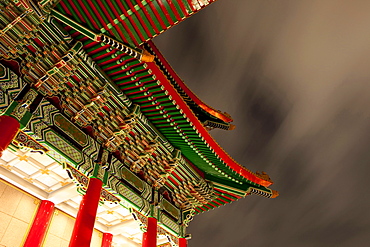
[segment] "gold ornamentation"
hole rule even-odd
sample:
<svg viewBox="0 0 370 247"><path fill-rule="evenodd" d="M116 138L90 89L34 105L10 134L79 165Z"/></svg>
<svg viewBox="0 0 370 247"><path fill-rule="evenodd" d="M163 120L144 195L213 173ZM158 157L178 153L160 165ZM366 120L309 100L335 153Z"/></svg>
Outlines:
<svg viewBox="0 0 370 247"><path fill-rule="evenodd" d="M279 196L279 192L275 190L272 190L272 194L271 198L275 198Z"/></svg>
<svg viewBox="0 0 370 247"><path fill-rule="evenodd" d="M150 54L148 51L144 50L141 57L141 61L144 62L153 62L155 57L153 56L155 55Z"/></svg>
<svg viewBox="0 0 370 247"><path fill-rule="evenodd" d="M28 110L29 107L33 102L36 98L38 94L36 91L32 90L31 90L29 91L28 91L21 101L21 102L18 103L12 112L11 115L20 121L21 121L24 116Z"/></svg>
<svg viewBox="0 0 370 247"><path fill-rule="evenodd" d="M13 145L14 144L21 148L25 147L28 148L32 149L34 151L38 151L42 153L44 153L48 152L48 149L47 149L39 143L33 139L28 135L22 131L19 131L16 137L13 141Z"/></svg>
<svg viewBox="0 0 370 247"><path fill-rule="evenodd" d="M24 161L28 162L29 160L28 161L28 156L24 155L17 155L20 161Z"/></svg>
<svg viewBox="0 0 370 247"><path fill-rule="evenodd" d="M70 183L71 182L65 181L60 181L60 183L62 187Z"/></svg>
<svg viewBox="0 0 370 247"><path fill-rule="evenodd" d="M41 174L51 175L50 174L50 170L46 169L40 169L39 172L40 170Z"/></svg>
<svg viewBox="0 0 370 247"><path fill-rule="evenodd" d="M26 177L23 179L29 182L32 183L34 182L34 179L33 178L29 178Z"/></svg>
<svg viewBox="0 0 370 247"><path fill-rule="evenodd" d="M12 166L8 164L0 164L0 166L10 171L11 171L11 168Z"/></svg>

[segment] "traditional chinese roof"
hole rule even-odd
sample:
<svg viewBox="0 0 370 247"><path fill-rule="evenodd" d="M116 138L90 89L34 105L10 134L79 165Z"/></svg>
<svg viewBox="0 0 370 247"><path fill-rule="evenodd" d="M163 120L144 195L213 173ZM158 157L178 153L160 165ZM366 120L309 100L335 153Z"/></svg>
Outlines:
<svg viewBox="0 0 370 247"><path fill-rule="evenodd" d="M171 1L163 0L141 1L103 1L65 0L55 3L45 0L36 5L21 1L8 7L9 11L2 14L4 25L0 38L2 43L1 52L5 58L20 61L21 77L5 75L3 81L15 81L19 83L2 89L8 98L1 111L8 114L25 105L30 106L26 113L17 113L25 133L47 148L50 156L62 163L69 163L80 172L87 176L101 176L108 187L130 202L137 210L148 211L149 187L160 191L163 204L171 218L166 222L173 222L182 214L186 215L205 211L233 201L252 193L274 198L277 194L268 188L273 183L266 174L253 173L235 161L217 144L208 131L208 127L219 127L232 128L230 116L214 109L202 102L180 79L150 39L213 1ZM11 101L11 94L17 95L17 101ZM9 109L6 102L13 102ZM181 230L173 230L177 235Z"/></svg>
<svg viewBox="0 0 370 247"><path fill-rule="evenodd" d="M125 1L121 0L115 1L110 0L106 1L96 0L89 1L81 0L61 0L54 8L80 24L86 25L91 30L102 33L114 38L119 41L130 45L134 47L138 46L158 35L176 24L197 12L211 3L215 2L215 0L180 0L176 1L166 0L133 0Z"/></svg>
<svg viewBox="0 0 370 247"><path fill-rule="evenodd" d="M148 49L152 50L156 55L155 61L170 82L188 105L196 115L199 120L207 127L207 123L213 122L215 124L209 124L213 127L223 129L230 130L235 127L229 123L233 121L230 115L226 113L222 113L220 110L216 110L210 106L205 103L194 94L186 85L173 69L161 53L152 42L147 42Z"/></svg>
<svg viewBox="0 0 370 247"><path fill-rule="evenodd" d="M236 162L219 146L199 120L190 106L185 94L190 91L178 77L173 77L174 73L169 67L161 54L151 41L144 46L155 58L153 63L147 63L136 60L115 49L111 49L109 45L102 46L100 43L92 41L74 30L66 27L73 38L82 42L85 51L133 103L140 105L141 111L153 125L174 147L179 149L186 158L197 168L202 171L205 179L212 181L221 186L225 185L240 191L238 196L245 196L250 186L255 186L269 194L272 192L264 187L271 185L270 181L261 178Z"/></svg>

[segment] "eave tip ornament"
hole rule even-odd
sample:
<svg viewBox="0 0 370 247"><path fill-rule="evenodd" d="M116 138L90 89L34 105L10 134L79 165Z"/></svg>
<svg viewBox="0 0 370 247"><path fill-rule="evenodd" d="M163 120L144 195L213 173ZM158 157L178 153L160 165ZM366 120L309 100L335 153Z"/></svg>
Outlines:
<svg viewBox="0 0 370 247"><path fill-rule="evenodd" d="M272 194L271 198L275 198L279 196L279 192L275 190L272 190Z"/></svg>
<svg viewBox="0 0 370 247"><path fill-rule="evenodd" d="M143 62L153 62L155 57L155 56L149 53L148 51L144 50L143 52L140 60Z"/></svg>
<svg viewBox="0 0 370 247"><path fill-rule="evenodd" d="M269 182L269 183L273 184L273 182L270 177L266 172L262 171L261 173L258 171L255 172L256 176L264 180Z"/></svg>

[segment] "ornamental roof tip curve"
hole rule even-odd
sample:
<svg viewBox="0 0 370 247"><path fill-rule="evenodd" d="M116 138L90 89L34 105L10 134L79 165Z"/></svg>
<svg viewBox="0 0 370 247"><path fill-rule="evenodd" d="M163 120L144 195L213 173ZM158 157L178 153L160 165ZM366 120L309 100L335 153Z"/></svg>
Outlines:
<svg viewBox="0 0 370 247"><path fill-rule="evenodd" d="M233 120L230 115L230 114L215 109L205 103L194 93L193 93L191 89L187 87L183 80L180 78L171 66L167 61L159 50L154 44L151 40L147 44L153 51L155 53L155 57L158 59L168 72L173 78L173 82L177 83L177 84L189 97L193 102L206 112L215 117L227 123L233 122ZM231 128L234 129L235 127Z"/></svg>
<svg viewBox="0 0 370 247"><path fill-rule="evenodd" d="M171 81L167 80L169 82L162 81L162 85L166 87L169 92L173 92L172 94L173 98L182 109L198 131L199 133L215 152L220 159L232 170L241 176L250 181L265 187L267 187L273 184L271 180L264 177L259 176L243 166L237 162L218 144L201 123L187 104L178 92L173 86L169 86ZM155 46L152 42L148 42L149 47L153 52L156 58L160 58L160 63L168 65L165 67L174 73L170 73L173 76L177 83L182 83L184 87L190 92L191 92L173 70L168 63L159 50ZM159 73L159 67L154 64L150 64L149 67L151 67L154 74Z"/></svg>

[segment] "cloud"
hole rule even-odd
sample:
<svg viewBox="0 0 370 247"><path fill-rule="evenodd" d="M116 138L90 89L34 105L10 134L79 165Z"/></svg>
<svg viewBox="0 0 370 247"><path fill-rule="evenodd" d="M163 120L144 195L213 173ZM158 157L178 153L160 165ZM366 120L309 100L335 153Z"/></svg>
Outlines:
<svg viewBox="0 0 370 247"><path fill-rule="evenodd" d="M367 234L370 230L368 175L370 171L370 136L369 132L370 120L370 28L370 1L283 1L224 1L220 0L154 40L174 68L196 94L209 105L231 114L237 126L235 130L227 132L212 132L221 145L239 162L252 170L265 170L275 182L273 188L280 191L280 198L267 200L254 195L195 217L188 231L194 235L189 245L194 247L201 246L295 247L318 246L367 246L370 240Z"/></svg>

